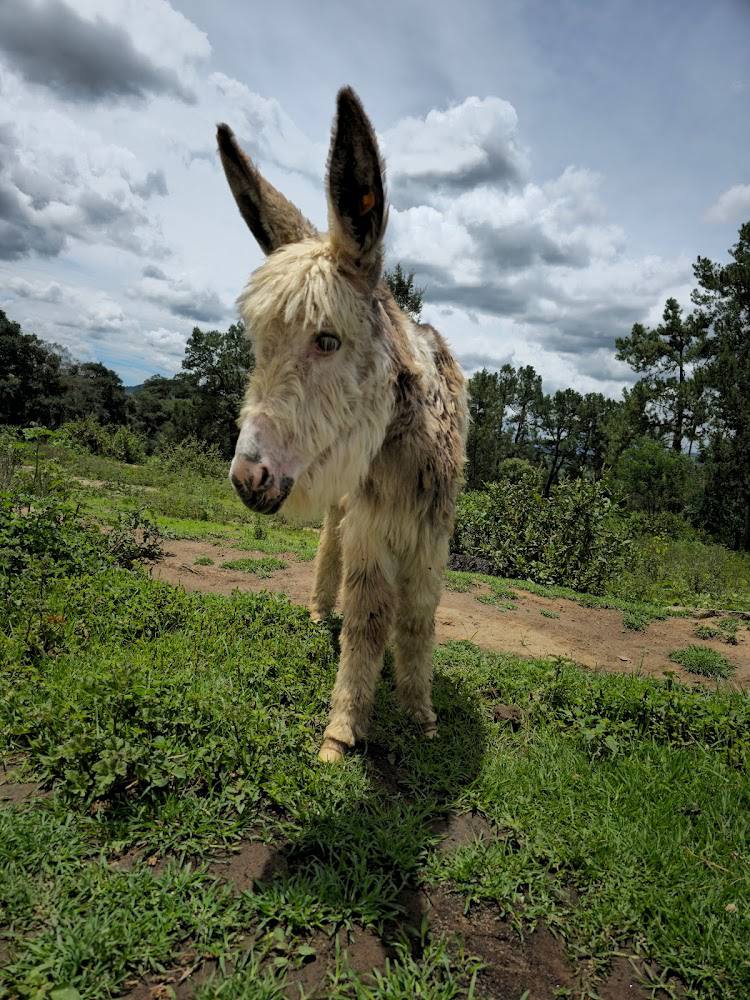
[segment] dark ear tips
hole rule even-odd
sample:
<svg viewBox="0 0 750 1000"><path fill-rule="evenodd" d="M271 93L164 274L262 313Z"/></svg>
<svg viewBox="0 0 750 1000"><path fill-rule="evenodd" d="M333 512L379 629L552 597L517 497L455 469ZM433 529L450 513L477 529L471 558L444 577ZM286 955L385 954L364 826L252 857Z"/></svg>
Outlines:
<svg viewBox="0 0 750 1000"><path fill-rule="evenodd" d="M328 181L330 202L336 217L339 231L354 243L353 251L366 256L372 253L381 243L386 214L383 167L374 130L357 95L349 85L338 90L337 106L328 165Z"/></svg>
<svg viewBox="0 0 750 1000"><path fill-rule="evenodd" d="M233 131L228 124L222 122L217 125L217 130L216 134L218 146L221 153L230 155L236 151L236 142Z"/></svg>

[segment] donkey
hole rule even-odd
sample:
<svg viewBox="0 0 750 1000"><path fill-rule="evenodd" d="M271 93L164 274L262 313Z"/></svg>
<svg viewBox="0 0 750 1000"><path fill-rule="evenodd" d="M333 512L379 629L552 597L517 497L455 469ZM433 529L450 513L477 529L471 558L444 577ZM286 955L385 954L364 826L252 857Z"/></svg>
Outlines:
<svg viewBox="0 0 750 1000"><path fill-rule="evenodd" d="M430 739L438 732L432 701L432 652L435 616L453 527L455 500L463 472L468 414L463 374L441 335L430 325L418 325L400 310L383 280L383 246L387 217L384 169L373 128L352 88L339 91L327 168L329 232L323 235L260 174L225 123L217 127L218 148L226 177L241 214L267 258L252 275L237 301L257 358L238 421L239 435L229 477L242 501L254 512L325 516L316 563L313 599L314 616L321 621L333 613L340 589L342 605L341 652L329 719L318 758L336 762L366 734L385 648L393 628L396 688L400 703Z"/></svg>

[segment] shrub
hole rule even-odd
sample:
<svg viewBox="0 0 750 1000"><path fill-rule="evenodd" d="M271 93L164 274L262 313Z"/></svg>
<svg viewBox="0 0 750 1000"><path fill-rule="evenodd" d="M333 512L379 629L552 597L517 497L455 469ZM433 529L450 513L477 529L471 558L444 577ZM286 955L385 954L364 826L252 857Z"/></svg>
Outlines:
<svg viewBox="0 0 750 1000"><path fill-rule="evenodd" d="M154 458L154 462L168 470L181 473L188 471L207 478L225 478L227 473L227 463L216 444L204 442L191 435L176 443L164 446Z"/></svg>
<svg viewBox="0 0 750 1000"><path fill-rule="evenodd" d="M131 464L139 464L146 460L147 444L145 437L125 426L102 425L94 416L89 416L67 423L60 429L64 439L70 446Z"/></svg>
<svg viewBox="0 0 750 1000"><path fill-rule="evenodd" d="M114 562L121 567L129 569L138 564L158 561L163 555L162 545L163 537L157 525L141 511L120 514L118 523L107 537L107 548Z"/></svg>
<svg viewBox="0 0 750 1000"><path fill-rule="evenodd" d="M6 427L0 427L0 490L7 490L12 487L22 463L21 450L16 434L13 429Z"/></svg>
<svg viewBox="0 0 750 1000"><path fill-rule="evenodd" d="M548 499L541 497L527 476L516 482L490 483L485 491L468 492L458 498L456 527L451 546L453 567L546 584L558 584L593 593L601 593L610 579L622 569L629 546L627 531L602 484L579 480L558 484Z"/></svg>
<svg viewBox="0 0 750 1000"><path fill-rule="evenodd" d="M611 584L611 592L623 597L683 605L717 605L727 608L748 608L748 595L750 591L750 556L746 553L733 552L717 544L703 542L695 538L674 538L663 535L645 535L634 539L627 567Z"/></svg>

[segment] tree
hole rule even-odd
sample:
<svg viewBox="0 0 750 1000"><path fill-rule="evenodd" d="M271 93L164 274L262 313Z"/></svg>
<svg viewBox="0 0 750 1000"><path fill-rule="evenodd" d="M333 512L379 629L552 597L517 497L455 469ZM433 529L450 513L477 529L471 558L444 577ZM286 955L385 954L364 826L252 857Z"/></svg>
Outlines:
<svg viewBox="0 0 750 1000"><path fill-rule="evenodd" d="M62 392L61 404L63 420L71 420L90 415L95 417L101 424L123 424L126 418L127 404L127 396L120 378L113 370L98 362L85 362L65 361L62 366L61 384Z"/></svg>
<svg viewBox="0 0 750 1000"><path fill-rule="evenodd" d="M645 436L631 445L622 453L613 471L612 480L619 488L628 506L634 510L641 510L651 515L664 512L683 513L690 507L698 488L698 472L694 461L684 454L665 448L663 444Z"/></svg>
<svg viewBox="0 0 750 1000"><path fill-rule="evenodd" d="M399 262L393 269L384 273L384 279L398 305L416 322L420 321L424 293L425 289L416 287L414 281L414 272L404 273Z"/></svg>
<svg viewBox="0 0 750 1000"><path fill-rule="evenodd" d="M583 398L576 390L569 388L544 397L539 412L539 427L548 471L543 493L545 497L549 496L551 490L566 462L575 466L579 444L580 416Z"/></svg>
<svg viewBox="0 0 750 1000"><path fill-rule="evenodd" d="M738 241L729 252L732 260L726 264L719 264L699 256L693 269L699 287L693 292L693 300L707 329L701 348L703 363L702 377L710 390L712 415L708 446L703 456L707 469L707 489L704 507L707 526L734 546L750 549L750 221L740 227Z"/></svg>
<svg viewBox="0 0 750 1000"><path fill-rule="evenodd" d="M194 401L196 396L195 386L181 373L171 379L156 375L146 380L128 399L128 423L148 440L152 449L156 446L180 441L190 435L197 436L197 426Z"/></svg>
<svg viewBox="0 0 750 1000"><path fill-rule="evenodd" d="M630 364L635 371L645 373L650 390L650 400L656 411L656 422L660 432L670 434L672 450L679 452L682 448L688 399L694 397L695 387L692 383L689 366L696 358L705 330L705 320L701 314L692 314L683 318L681 305L673 298L668 298L665 305L662 324L651 329L640 323L634 324L630 336L616 339L617 358Z"/></svg>
<svg viewBox="0 0 750 1000"><path fill-rule="evenodd" d="M517 451L527 438L532 424L532 418L539 412L543 397L541 376L537 374L533 366L527 365L518 369L516 387L516 394L514 400L515 412L515 430L513 436L513 441Z"/></svg>
<svg viewBox="0 0 750 1000"><path fill-rule="evenodd" d="M226 456L233 452L237 435L236 423L247 382L248 375L254 367L254 357L242 323L231 324L226 332L216 330L204 331L196 326L187 342L182 365L185 380L194 388L193 407L196 434L204 440L217 444Z"/></svg>
<svg viewBox="0 0 750 1000"><path fill-rule="evenodd" d="M33 334L24 334L19 324L8 319L4 311L0 310L0 424L27 425L33 422L55 427L59 420L60 411L59 398L61 394L60 358L48 345Z"/></svg>
<svg viewBox="0 0 750 1000"><path fill-rule="evenodd" d="M601 478L605 467L609 445L608 434L613 415L622 405L600 393L588 393L582 397L579 409L578 418L580 439L576 456L576 462L579 473L589 472L594 480Z"/></svg>
<svg viewBox="0 0 750 1000"><path fill-rule="evenodd" d="M497 372L490 372L486 369L476 373L468 380L470 422L467 446L467 463L466 477L468 488L478 488L496 478L499 463L508 453L510 446L510 437L505 428L505 413L514 400L516 388L516 374L512 366L506 364Z"/></svg>

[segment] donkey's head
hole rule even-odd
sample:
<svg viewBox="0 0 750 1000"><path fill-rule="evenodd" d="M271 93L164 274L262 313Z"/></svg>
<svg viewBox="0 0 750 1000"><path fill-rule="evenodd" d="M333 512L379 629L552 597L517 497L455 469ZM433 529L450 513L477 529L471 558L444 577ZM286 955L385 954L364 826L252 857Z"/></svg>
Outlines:
<svg viewBox="0 0 750 1000"><path fill-rule="evenodd" d="M239 147L228 125L218 127L218 144L225 173L239 210L267 258L249 281L238 302L257 358L239 420L240 432L229 476L243 501L253 510L272 514L289 498L285 509L300 512L334 502L359 482L384 435L389 413L388 390L389 352L383 332L385 317L376 289L381 277L386 208L383 169L374 132L354 91L347 87L339 92L328 163L329 233L321 236L296 208L266 180Z"/></svg>

